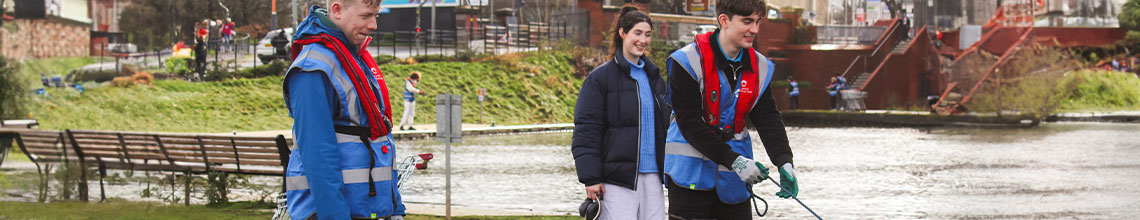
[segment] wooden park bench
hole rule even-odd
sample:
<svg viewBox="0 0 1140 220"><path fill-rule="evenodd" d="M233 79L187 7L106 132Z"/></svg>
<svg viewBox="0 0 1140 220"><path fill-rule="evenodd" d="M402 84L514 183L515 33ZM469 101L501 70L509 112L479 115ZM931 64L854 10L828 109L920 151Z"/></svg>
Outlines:
<svg viewBox="0 0 1140 220"><path fill-rule="evenodd" d="M13 137L19 146L39 168L39 163L79 162L83 170L88 170L91 165L99 168L101 190L107 169L180 172L188 175L214 172L240 174L283 176L288 163L289 149L293 141L281 135L274 137L234 136L228 135L167 134L132 132L79 130L66 130L62 132L31 129L0 128L0 135ZM82 180L79 189L80 200L87 201L87 182ZM186 204L189 204L189 178L186 179ZM87 180L86 172L81 172L82 179ZM105 200L105 195L101 192L101 199Z"/></svg>

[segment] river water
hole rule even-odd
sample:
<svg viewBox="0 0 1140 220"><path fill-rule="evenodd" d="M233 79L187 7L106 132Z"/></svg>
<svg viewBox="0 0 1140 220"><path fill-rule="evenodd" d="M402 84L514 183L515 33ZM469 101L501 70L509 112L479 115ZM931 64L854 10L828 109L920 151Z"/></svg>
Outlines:
<svg viewBox="0 0 1140 220"><path fill-rule="evenodd" d="M946 128L923 129L903 128L823 128L789 127L788 134L794 153L802 201L826 219L1024 219L1028 218L1131 219L1140 217L1140 124L1068 123L1049 123L1036 128L1020 129ZM570 148L571 132L465 138L462 144L453 145L452 201L454 205L462 206L553 214L573 214L584 196L583 187L577 181ZM401 142L399 152L434 152L436 156L429 169L419 171L402 191L406 202L440 204L444 203L444 145L433 141ZM778 189L768 182L753 188L770 203L769 216L762 219L805 219L813 217L792 200L779 199L772 195ZM772 167L754 133L757 160Z"/></svg>
<svg viewBox="0 0 1140 220"><path fill-rule="evenodd" d="M1140 124L1072 123L1046 123L1039 127L1022 129L942 128L925 129L903 128L832 128L788 127L788 134L795 156L801 199L825 219L1140 219ZM452 199L455 206L543 214L574 215L584 196L583 187L577 180L570 148L571 132L470 137L452 147ZM418 171L401 190L406 203L444 204L444 144L431 140L398 142L398 154L430 152L436 154L428 169ZM108 197L136 200L160 201L163 196L182 195L181 183L175 186L154 181L159 197L139 198L145 185L141 182L110 181L106 187ZM775 198L776 186L766 182L753 189L771 203L767 219L810 219L811 215L792 200ZM258 188L235 187L230 198L249 201L273 196L280 186L280 177L249 177ZM34 193L1 189L1 201L34 201ZM753 135L757 160L771 167L758 139ZM206 201L197 185L191 201L197 205ZM6 172L35 174L34 168L16 168ZM98 181L92 181L92 198L98 198Z"/></svg>

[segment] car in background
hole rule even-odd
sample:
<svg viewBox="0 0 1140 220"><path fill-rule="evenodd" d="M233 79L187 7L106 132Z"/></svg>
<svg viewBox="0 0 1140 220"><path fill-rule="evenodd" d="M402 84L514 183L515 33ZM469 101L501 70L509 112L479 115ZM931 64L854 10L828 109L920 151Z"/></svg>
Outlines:
<svg viewBox="0 0 1140 220"><path fill-rule="evenodd" d="M264 38L261 39L256 46L256 53L259 59L263 64L267 64L273 60L278 58L280 54L275 54L277 50L273 47L272 42L273 39L284 33L286 38L289 42L289 43L285 45L286 52L291 46L293 34L294 33L293 28L285 28L283 29L279 29L273 30L267 33ZM286 56L288 54L283 54Z"/></svg>
<svg viewBox="0 0 1140 220"><path fill-rule="evenodd" d="M111 43L106 45L106 49L107 51L111 51L113 53L134 53L138 52L137 47L136 45L129 43Z"/></svg>
<svg viewBox="0 0 1140 220"><path fill-rule="evenodd" d="M715 31L718 27L715 25L698 25L694 30L687 33L681 33L681 34L676 42L683 44L682 45L690 43L694 41L695 36L708 32Z"/></svg>

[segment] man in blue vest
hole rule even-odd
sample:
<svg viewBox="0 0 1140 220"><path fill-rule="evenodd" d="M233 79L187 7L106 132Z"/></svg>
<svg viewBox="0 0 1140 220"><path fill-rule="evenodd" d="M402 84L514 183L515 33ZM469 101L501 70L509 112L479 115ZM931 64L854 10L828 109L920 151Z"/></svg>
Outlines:
<svg viewBox="0 0 1140 220"><path fill-rule="evenodd" d="M675 119L670 124L666 140L665 169L669 199L669 215L671 219L751 219L750 199L752 195L750 187L768 177L768 168L753 160L752 142L745 129L747 117L755 127L772 163L779 167L781 183L788 191L777 192L777 197L788 198L799 193L792 162L793 157L782 121L771 92L767 92L774 64L753 49L752 44L766 13L765 2L756 0L717 0L717 12L718 30L696 36L694 42L671 54L667 61L669 76L669 98L674 108Z"/></svg>
<svg viewBox="0 0 1140 220"><path fill-rule="evenodd" d="M298 26L291 49L292 65L288 68L283 87L286 104L294 121L293 132L296 142L291 154L285 175L288 212L291 219L403 219L405 209L396 186L395 151L391 135L391 107L387 89L382 75L365 47L371 39L368 35L376 29L375 17L379 9L380 0L328 0L324 8L317 6L310 8L308 16Z"/></svg>
<svg viewBox="0 0 1140 220"><path fill-rule="evenodd" d="M788 77L789 85L789 90L788 88L789 95L789 99L790 101L789 106L791 110L795 110L799 109L799 105L798 96L800 95L800 91L798 87L798 82L794 79L793 75Z"/></svg>

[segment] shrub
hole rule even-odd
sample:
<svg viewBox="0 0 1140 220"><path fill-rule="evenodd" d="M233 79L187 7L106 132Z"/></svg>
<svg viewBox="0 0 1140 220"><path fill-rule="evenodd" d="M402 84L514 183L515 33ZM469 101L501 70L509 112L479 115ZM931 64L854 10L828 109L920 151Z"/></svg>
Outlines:
<svg viewBox="0 0 1140 220"><path fill-rule="evenodd" d="M233 72L225 71L213 71L207 72L205 79L208 81L216 81L229 79L246 78L259 78L271 76L284 76L284 71L290 64L280 60L276 60L268 64L244 69Z"/></svg>
<svg viewBox="0 0 1140 220"><path fill-rule="evenodd" d="M377 65L389 64L394 62L398 59L396 57L391 55L382 54L375 57L374 56L374 61L375 61Z"/></svg>
<svg viewBox="0 0 1140 220"><path fill-rule="evenodd" d="M189 77L193 72L190 67L194 59L188 58L170 58L165 61L166 70L167 73L182 77Z"/></svg>
<svg viewBox="0 0 1140 220"><path fill-rule="evenodd" d="M25 79L17 74L18 72L15 66L9 63L10 61L0 55L0 118L21 118L26 116L25 111L25 106L22 102L27 98L29 91Z"/></svg>
<svg viewBox="0 0 1140 220"><path fill-rule="evenodd" d="M413 56L412 58L419 63L438 62L452 61L456 60L452 57L443 55L416 55L418 56Z"/></svg>

